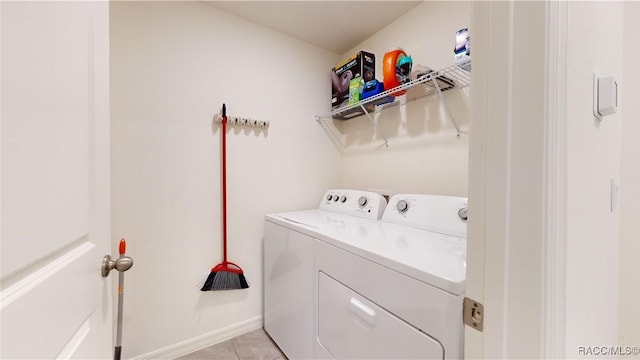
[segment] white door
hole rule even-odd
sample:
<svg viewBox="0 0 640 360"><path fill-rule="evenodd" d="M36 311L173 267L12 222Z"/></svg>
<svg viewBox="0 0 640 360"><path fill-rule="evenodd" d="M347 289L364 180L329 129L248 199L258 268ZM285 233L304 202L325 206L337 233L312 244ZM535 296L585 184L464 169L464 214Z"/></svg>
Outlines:
<svg viewBox="0 0 640 360"><path fill-rule="evenodd" d="M100 266L103 255L110 253L109 124L108 2L1 2L0 3L1 67L1 164L0 199L1 243L0 359L85 358L108 358L112 356L112 278L101 278Z"/></svg>

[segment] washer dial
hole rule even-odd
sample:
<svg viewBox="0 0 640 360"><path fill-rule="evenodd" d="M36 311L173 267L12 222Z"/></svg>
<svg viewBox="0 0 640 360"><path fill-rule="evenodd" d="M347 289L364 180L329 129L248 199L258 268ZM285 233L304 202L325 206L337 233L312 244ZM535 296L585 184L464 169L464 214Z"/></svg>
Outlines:
<svg viewBox="0 0 640 360"><path fill-rule="evenodd" d="M361 207L367 206L368 200L365 196L361 196L358 200L358 205Z"/></svg>

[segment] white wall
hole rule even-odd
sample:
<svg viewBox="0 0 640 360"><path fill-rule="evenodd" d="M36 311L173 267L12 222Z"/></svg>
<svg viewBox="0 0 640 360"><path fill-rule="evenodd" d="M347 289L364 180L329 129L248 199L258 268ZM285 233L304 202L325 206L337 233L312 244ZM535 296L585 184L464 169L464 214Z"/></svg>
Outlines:
<svg viewBox="0 0 640 360"><path fill-rule="evenodd" d="M130 358L146 354L151 357L177 355L184 349L262 326L262 242L264 213L315 207L325 189L340 185L339 153L313 117L325 109L328 102L328 71L338 59L336 55L222 12L206 4L195 2L112 2L111 6L112 194L113 218L112 233L115 238L127 237L128 253L136 262L126 276L123 357ZM270 120L269 131L231 130L228 134L229 259L242 266L251 286L248 290L201 292L196 286L221 259L219 127L212 124L212 115L225 103L229 114Z"/></svg>
<svg viewBox="0 0 640 360"><path fill-rule="evenodd" d="M389 190L394 193L408 192L467 196L468 148L469 88L444 92L454 116L463 133L461 139L456 139L456 131L436 95L410 103L405 107L397 107L384 111L378 119L380 131L389 141L388 148L381 147L383 139L376 135L369 120L365 117L339 122L345 144L342 166L343 186L352 188ZM456 30L470 26L471 2L429 2L419 5L403 16L342 56L342 60L362 49L376 54L376 78L382 82L382 62L385 52L395 47L402 47L408 55L412 56L415 65L420 64L437 70L453 64L453 52Z"/></svg>
<svg viewBox="0 0 640 360"><path fill-rule="evenodd" d="M592 114L592 76L594 72L622 79L622 63L624 6L622 2L568 2L566 107L567 111L567 173L567 195L566 322L566 357L573 358L580 356L579 346L615 346L618 341L618 288L619 208L610 212L610 178L620 179L620 147L622 114L628 111L621 106L617 114L606 117L599 123Z"/></svg>
<svg viewBox="0 0 640 360"><path fill-rule="evenodd" d="M637 277L640 272L640 225L640 212L637 207L640 202L640 170L638 156L640 152L640 142L637 137L640 132L640 101L640 69L635 61L640 57L640 51L637 46L625 46L623 52L623 76L621 84L621 104L624 108L621 119L622 123L621 163L620 176L620 250L619 337L621 346L631 346L640 344L640 322L637 321L638 317L632 315L637 313L637 305L640 298L640 282ZM635 44L640 33L640 2L624 2L624 45Z"/></svg>

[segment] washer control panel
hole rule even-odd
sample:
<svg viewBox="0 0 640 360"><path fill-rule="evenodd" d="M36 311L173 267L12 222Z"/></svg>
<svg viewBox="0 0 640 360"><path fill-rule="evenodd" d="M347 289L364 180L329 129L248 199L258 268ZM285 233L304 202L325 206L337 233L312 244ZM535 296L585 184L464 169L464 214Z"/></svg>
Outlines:
<svg viewBox="0 0 640 360"><path fill-rule="evenodd" d="M375 192L346 189L332 189L327 191L320 202L319 209L339 213L367 218L377 220L381 218L387 204L386 199L380 194Z"/></svg>
<svg viewBox="0 0 640 360"><path fill-rule="evenodd" d="M402 225L413 227L459 237L466 238L467 230L467 223L468 213L467 198L459 197L435 195L415 194L396 194L390 198L389 203L382 217L382 221Z"/></svg>

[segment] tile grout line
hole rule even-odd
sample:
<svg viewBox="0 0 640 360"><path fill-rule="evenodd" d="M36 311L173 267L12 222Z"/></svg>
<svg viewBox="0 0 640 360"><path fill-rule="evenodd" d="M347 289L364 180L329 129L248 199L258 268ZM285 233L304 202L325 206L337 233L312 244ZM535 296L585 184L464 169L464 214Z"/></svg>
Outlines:
<svg viewBox="0 0 640 360"><path fill-rule="evenodd" d="M205 350L217 346L222 346L230 341L231 345L231 349L234 356L233 360L248 360L252 359L277 360L286 360L287 358L267 333L262 329L265 339L261 339L261 336L254 337L250 337L251 341L244 341L240 340L247 334L240 335L217 344L202 350ZM220 359L223 358L215 354L200 354L207 358ZM188 357L190 355L201 352L197 351L181 358L187 359L196 357ZM249 357L241 357L239 349L243 349L245 351L242 352ZM232 359L229 353L228 360ZM223 346L228 350L228 346Z"/></svg>
<svg viewBox="0 0 640 360"><path fill-rule="evenodd" d="M240 360L240 357L238 353L234 339L238 338L237 337L233 337L235 338L230 339L234 353L235 353L235 360Z"/></svg>

